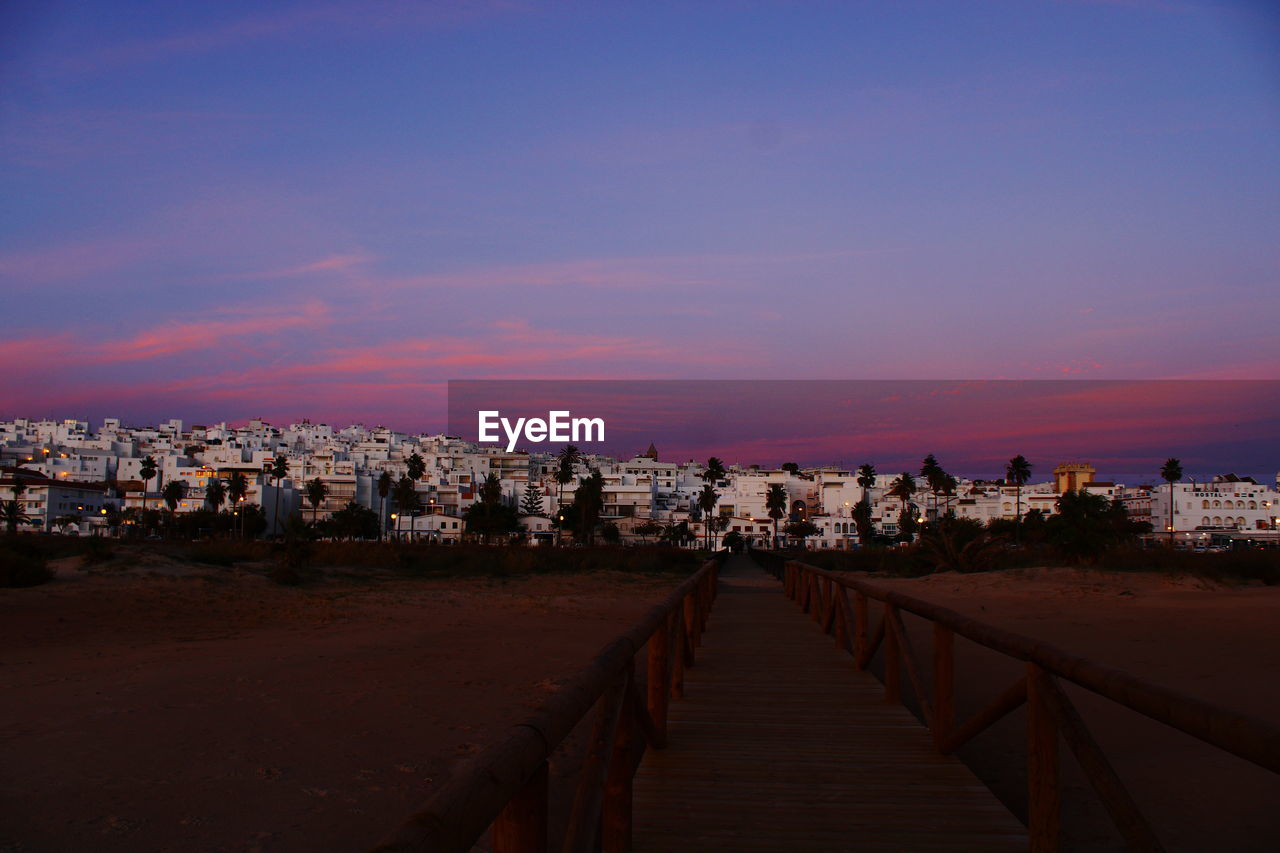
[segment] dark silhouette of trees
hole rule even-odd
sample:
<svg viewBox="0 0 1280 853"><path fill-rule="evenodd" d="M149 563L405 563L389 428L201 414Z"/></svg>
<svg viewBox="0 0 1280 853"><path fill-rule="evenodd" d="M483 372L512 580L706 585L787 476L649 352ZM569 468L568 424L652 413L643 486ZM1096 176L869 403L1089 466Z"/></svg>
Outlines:
<svg viewBox="0 0 1280 853"><path fill-rule="evenodd" d="M227 497L227 488L225 482L219 478L211 479L206 487L204 502L215 514L219 512L226 501Z"/></svg>
<svg viewBox="0 0 1280 853"><path fill-rule="evenodd" d="M286 455L277 455L269 467L269 474L275 481L275 490L272 529L274 535L279 529L278 509L282 480L289 474L289 464Z"/></svg>
<svg viewBox="0 0 1280 853"><path fill-rule="evenodd" d="M811 522L807 521L794 521L789 523L785 526L784 532L790 540L798 540L801 548L805 548L805 542L808 537L816 535L820 532L819 528Z"/></svg>
<svg viewBox="0 0 1280 853"><path fill-rule="evenodd" d="M144 458L139 470L139 475L143 482L142 507L144 513L147 508L147 502L148 498L147 494L149 481L157 476L158 470L158 466L155 459L149 455Z"/></svg>
<svg viewBox="0 0 1280 853"><path fill-rule="evenodd" d="M1016 488L1015 534L1020 541L1021 538L1022 515L1021 510L1021 494L1022 488L1030 479L1032 467L1025 457L1020 454L1010 459L1006 467L1006 481L1014 484Z"/></svg>
<svg viewBox="0 0 1280 853"><path fill-rule="evenodd" d="M704 532L708 551L711 547L711 531L712 513L718 501L719 496L715 489L708 481L699 493L696 502L704 520Z"/></svg>
<svg viewBox="0 0 1280 853"><path fill-rule="evenodd" d="M385 501L391 494L394 484L393 479L389 471L383 470L377 481L377 492L379 496L379 507L378 511L379 527L378 540L383 541L385 530Z"/></svg>
<svg viewBox="0 0 1280 853"><path fill-rule="evenodd" d="M244 517L240 512L243 508L243 502L247 494L249 486L248 480L243 472L234 471L228 480L227 493L233 515L233 519L238 517L241 521L240 530L242 537L246 536L247 528Z"/></svg>
<svg viewBox="0 0 1280 853"><path fill-rule="evenodd" d="M778 546L778 523L785 515L788 502L788 496L785 486L780 483L769 484L765 497L765 505L769 516L773 523L773 536L771 546L775 550Z"/></svg>
<svg viewBox="0 0 1280 853"><path fill-rule="evenodd" d="M1168 529L1170 545L1173 541L1175 528L1176 509L1174 495L1174 484L1183 477L1183 470L1179 459L1171 457L1167 459L1160 471L1161 476L1169 485L1169 505L1170 515Z"/></svg>
<svg viewBox="0 0 1280 853"><path fill-rule="evenodd" d="M407 476L403 476L396 484L393 491L393 499L397 509L398 515L396 522L395 529L397 536L401 528L400 519L421 509L422 503L416 489L415 481Z"/></svg>
<svg viewBox="0 0 1280 853"><path fill-rule="evenodd" d="M530 484L521 497L520 510L522 515L531 516L545 516L544 497L540 486L536 482Z"/></svg>
<svg viewBox="0 0 1280 853"><path fill-rule="evenodd" d="M590 475L581 480L575 493L573 506L577 512L578 527L575 531L575 536L581 536L583 542L588 545L593 544L597 526L603 509L604 499L604 481L601 472L593 469Z"/></svg>
<svg viewBox="0 0 1280 853"><path fill-rule="evenodd" d="M329 493L329 488L318 476L310 481L307 482L306 487L307 498L313 509L313 525L317 524L318 516L318 508L324 501Z"/></svg>

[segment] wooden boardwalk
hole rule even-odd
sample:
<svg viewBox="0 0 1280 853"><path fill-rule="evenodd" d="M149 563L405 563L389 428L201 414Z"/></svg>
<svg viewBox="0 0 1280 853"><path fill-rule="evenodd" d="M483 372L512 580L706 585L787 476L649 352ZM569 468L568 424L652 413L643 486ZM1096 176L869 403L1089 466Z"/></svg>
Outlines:
<svg viewBox="0 0 1280 853"><path fill-rule="evenodd" d="M743 556L726 563L720 590L696 664L685 676L686 699L671 704L668 748L647 752L634 783L634 850L639 851L711 850L1026 851L1027 831L961 762L934 753L928 732L902 706L884 704L882 685L871 674L855 672L851 660L783 595L780 584Z"/></svg>

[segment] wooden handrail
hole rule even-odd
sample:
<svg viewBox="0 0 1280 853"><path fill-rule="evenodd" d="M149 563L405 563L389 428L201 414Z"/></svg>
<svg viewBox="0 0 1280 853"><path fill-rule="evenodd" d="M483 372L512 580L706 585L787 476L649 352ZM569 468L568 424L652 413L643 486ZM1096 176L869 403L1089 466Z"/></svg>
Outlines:
<svg viewBox="0 0 1280 853"><path fill-rule="evenodd" d="M373 849L374 853L429 851L433 853L467 853L492 824L494 853L522 853L547 850L547 763L553 752L594 707L600 706L595 734L573 808L577 823L570 824L565 842L574 850L592 849L602 822L604 853L625 850L629 844L630 803L617 802L619 796L630 797L630 780L646 747L663 748L666 738L667 696L682 696L682 668L693 665L693 654L716 596L719 560L711 559L628 631L604 647L581 672L548 699L540 712L512 728L504 739L484 750L450 776L449 780L393 833ZM648 644L646 703L634 685L635 656ZM619 775L624 764L626 780Z"/></svg>
<svg viewBox="0 0 1280 853"><path fill-rule="evenodd" d="M1028 706L1028 742L1029 825L1032 853L1058 850L1060 803L1058 737L1064 737L1112 819L1132 850L1159 851L1161 846L1056 679L1060 678L1266 769L1280 774L1280 726L1211 704L1113 668L1065 652L1052 645L990 625L947 608L872 583L791 560L776 571L776 555L763 566L783 581L784 592L809 614L821 614L836 606L846 618L845 590L855 591L852 625L834 619L837 646L852 652L858 671L868 666L882 639L885 649L883 678L886 701L901 701L901 670L904 665L937 751L947 754L1025 702ZM954 726L954 663L953 638L955 634L1027 664L1027 675L960 727ZM931 703L900 615L903 610L933 622L934 687ZM868 639L868 599L882 603L884 612L872 638ZM819 621L830 634L833 620Z"/></svg>
<svg viewBox="0 0 1280 853"><path fill-rule="evenodd" d="M1045 670L1151 718L1175 728L1273 772L1280 773L1280 727L1262 720L1221 707L1139 678L1130 674L1063 651L1052 645L975 620L950 609L854 578L846 578L806 564L791 562L807 571L830 577L839 585L939 624L981 645L1022 661L1034 663Z"/></svg>

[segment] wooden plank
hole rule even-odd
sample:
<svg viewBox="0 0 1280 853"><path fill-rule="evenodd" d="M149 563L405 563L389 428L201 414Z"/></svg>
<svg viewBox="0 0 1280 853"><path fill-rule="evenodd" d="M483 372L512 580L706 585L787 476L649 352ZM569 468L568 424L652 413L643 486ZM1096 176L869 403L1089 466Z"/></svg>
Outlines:
<svg viewBox="0 0 1280 853"><path fill-rule="evenodd" d="M930 735L904 708L881 703L881 686L870 674L851 671L848 656L823 635L823 626L801 617L773 579L752 565L733 558L725 565L711 632L705 636L696 670L688 670L689 699L671 704L667 749L647 752L634 782L634 851L697 850L953 850L1025 851L1027 831L959 761L936 754ZM840 595L830 597L838 608Z"/></svg>
<svg viewBox="0 0 1280 853"><path fill-rule="evenodd" d="M1027 775L1028 779L1028 820L1031 853L1056 853L1060 848L1060 764L1058 734L1052 712L1045 694L1043 670L1034 663L1028 663L1026 682L1028 717Z"/></svg>
<svg viewBox="0 0 1280 853"><path fill-rule="evenodd" d="M494 853L545 853L548 849L548 766L544 761L535 772L533 777L506 806L492 825L492 844Z"/></svg>

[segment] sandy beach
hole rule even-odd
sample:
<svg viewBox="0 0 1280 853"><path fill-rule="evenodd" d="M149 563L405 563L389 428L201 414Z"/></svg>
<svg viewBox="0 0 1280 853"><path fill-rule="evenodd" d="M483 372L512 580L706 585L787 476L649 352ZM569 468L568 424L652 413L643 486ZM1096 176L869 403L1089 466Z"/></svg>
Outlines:
<svg viewBox="0 0 1280 853"><path fill-rule="evenodd" d="M90 577L63 562L56 582L37 588L0 591L0 689L8 700L0 708L0 851L137 850L285 851L365 849L414 811L459 759L473 753L518 720L678 583L677 579L604 573L500 580L353 579L337 577L299 588L280 587L252 572L187 566L159 558L140 571Z"/></svg>
<svg viewBox="0 0 1280 853"><path fill-rule="evenodd" d="M674 578L607 573L468 580L333 575L298 588L276 586L256 571L192 566L155 556L126 571L86 573L75 559L59 562L59 579L39 588L0 591L0 688L9 699L1 710L0 851L137 850L281 851L362 849L375 842L419 805L455 766L517 721L677 583ZM974 575L943 575L880 582L1222 705L1275 721L1280 699L1280 587L1224 586L1193 578L1046 569ZM1280 843L1280 779L1073 688L1083 714L1170 850L1272 850ZM961 757L1016 811L1024 806L1023 717L1019 711L962 750ZM1021 666L963 641L957 643L960 716L975 710L1019 676ZM1121 850L1104 814L1068 759L1064 820L1067 850ZM924 623L908 618L918 648L927 648Z"/></svg>
<svg viewBox="0 0 1280 853"><path fill-rule="evenodd" d="M1052 568L965 575L946 573L911 579L870 579L1110 666L1226 708L1280 724L1280 586L1224 585L1194 577ZM1167 849L1182 851L1268 851L1280 848L1280 777L1070 685L1069 694ZM958 753L1011 808L1025 809L1025 711L1015 712ZM1125 849L1064 745L1064 834L1069 850L1118 850ZM959 638L956 643L958 719L979 709L1022 674L1022 665ZM920 619L906 617L916 649L928 650L929 631Z"/></svg>

